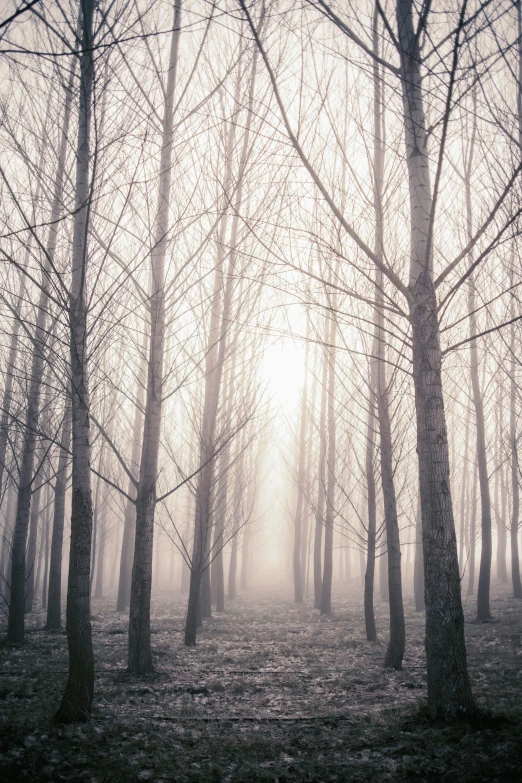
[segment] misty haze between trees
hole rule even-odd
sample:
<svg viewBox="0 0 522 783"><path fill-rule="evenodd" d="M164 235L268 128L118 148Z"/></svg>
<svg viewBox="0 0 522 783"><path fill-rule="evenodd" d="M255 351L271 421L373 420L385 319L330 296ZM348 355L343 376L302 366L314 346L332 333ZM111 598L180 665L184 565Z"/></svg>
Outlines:
<svg viewBox="0 0 522 783"><path fill-rule="evenodd" d="M6 717L0 763L12 780L99 779L249 780L392 779L517 780L521 714L515 673L520 666L520 349L521 344L522 0L358 3L175 0L24 2L6 4L0 24L1 99L0 430L0 565ZM169 722L163 758L151 730L155 721ZM108 741L106 767L91 755ZM131 767L115 772L117 746ZM433 755L423 748L419 729L424 726ZM191 736L187 720L206 725ZM224 740L226 720L239 730ZM203 756L189 749L203 737Z"/></svg>

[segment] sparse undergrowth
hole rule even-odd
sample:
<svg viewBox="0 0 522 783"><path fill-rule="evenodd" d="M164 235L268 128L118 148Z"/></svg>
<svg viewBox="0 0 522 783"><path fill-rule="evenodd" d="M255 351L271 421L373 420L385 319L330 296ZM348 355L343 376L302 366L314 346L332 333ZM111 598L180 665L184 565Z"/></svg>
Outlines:
<svg viewBox="0 0 522 783"><path fill-rule="evenodd" d="M382 669L387 620L385 604L376 607L381 641L374 645L365 640L359 587L339 586L332 617L322 620L309 603L297 608L287 596L269 592L239 598L223 614L207 622L195 649L183 647L184 600L160 594L154 602L153 633L156 674L135 680L126 673L126 619L113 611L114 599L93 602L93 630L97 667L95 706L90 724L54 728L49 721L58 702L68 672L65 634L42 632L43 616L31 615L28 643L21 648L1 646L0 711L1 718L0 777L4 781L85 781L89 783L133 783L137 781L235 781L247 783L258 781L442 781L446 783L513 782L522 780L522 707L520 699L520 672L522 660L522 607L499 588L493 596L494 623L473 623L473 606L468 607L466 629L471 678L483 719L449 726L430 724L424 715L425 683L423 655L423 616L414 613L411 601L406 601L408 644L403 672Z"/></svg>

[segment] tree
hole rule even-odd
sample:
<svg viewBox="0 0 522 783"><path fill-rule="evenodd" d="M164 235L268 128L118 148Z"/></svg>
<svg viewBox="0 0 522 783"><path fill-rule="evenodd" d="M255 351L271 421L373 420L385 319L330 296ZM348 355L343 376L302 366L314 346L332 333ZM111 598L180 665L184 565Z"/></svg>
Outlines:
<svg viewBox="0 0 522 783"><path fill-rule="evenodd" d="M168 236L173 140L174 96L178 62L179 43L181 34L181 0L176 0L174 7L174 19L164 104L157 216L154 243L151 254L152 262L150 308L150 341L144 426L136 504L136 526L130 602L128 670L135 674L144 674L153 670L150 638L150 603L152 572L152 557L154 518L163 393L163 374L165 327L165 260Z"/></svg>
<svg viewBox="0 0 522 783"><path fill-rule="evenodd" d="M72 271L69 306L71 379L72 443L72 500L70 558L68 580L66 624L69 658L69 673L63 696L54 718L58 723L69 723L87 720L91 711L94 689L94 660L90 619L90 559L93 517L90 466L89 371L87 357L87 320L88 304L86 286L88 255L88 227L90 208L90 167L94 58L93 22L95 9L95 0L82 0L81 13L82 27L80 65L80 83L78 137L76 156L75 211L73 230Z"/></svg>

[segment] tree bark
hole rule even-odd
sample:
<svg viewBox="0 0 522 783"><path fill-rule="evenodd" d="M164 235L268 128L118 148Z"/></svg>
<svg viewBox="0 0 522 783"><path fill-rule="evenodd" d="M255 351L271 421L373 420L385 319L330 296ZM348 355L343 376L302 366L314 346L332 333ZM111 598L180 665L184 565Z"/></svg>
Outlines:
<svg viewBox="0 0 522 783"><path fill-rule="evenodd" d="M470 510L469 521L469 547L468 554L469 568L468 587L467 594L472 595L474 591L475 581L476 547L476 529L477 507L477 470L475 465L473 465L473 479Z"/></svg>
<svg viewBox="0 0 522 783"><path fill-rule="evenodd" d="M333 546L335 503L335 486L336 430L335 407L335 375L336 353L336 318L335 313L336 297L333 297L332 311L331 315L328 354L328 382L327 415L328 438L327 461L326 506L323 573L320 611L322 615L331 614L331 601L333 566Z"/></svg>
<svg viewBox="0 0 522 783"><path fill-rule="evenodd" d="M322 547L323 529L325 524L324 513L326 489L326 473L327 443L326 418L327 389L328 373L328 356L325 346L323 352L321 391L321 401L319 427L319 461L318 494L315 522L314 541L314 607L319 610L321 606L322 582ZM328 322L325 318L325 343L328 339Z"/></svg>
<svg viewBox="0 0 522 783"><path fill-rule="evenodd" d="M29 613L33 608L35 594L36 572L35 574L38 533L38 524L40 516L40 508L42 497L42 483L44 479L44 474L42 469L35 476L35 482L39 484L36 489L32 494L29 529L29 536L27 550L27 567L25 591L25 613Z"/></svg>
<svg viewBox="0 0 522 783"><path fill-rule="evenodd" d="M13 381L16 370L22 305L25 297L26 283L24 274L20 272L20 285L17 302L13 316L13 324L5 375L5 382L1 410L0 433L0 496L2 491L4 471L5 467L7 452L7 446L9 438L9 427L10 413L13 396ZM29 251L30 245L28 244L24 266L26 266L29 260Z"/></svg>
<svg viewBox="0 0 522 783"><path fill-rule="evenodd" d="M101 503L101 507L99 511L98 528L98 548L97 565L94 595L95 598L103 598L103 583L105 560L106 538L107 519L109 495L109 486L105 481L102 488Z"/></svg>
<svg viewBox="0 0 522 783"><path fill-rule="evenodd" d="M454 719L459 715L472 713L475 709L468 676L457 550L450 487L449 456L443 397L437 303L433 279L432 221L434 208L429 173L428 144L422 90L419 39L413 28L413 0L397 0L397 20L400 49L406 156L408 168L411 214L411 249L409 297L416 413L425 572L427 679L428 691L428 712L432 718Z"/></svg>
<svg viewBox="0 0 522 783"><path fill-rule="evenodd" d="M238 113L240 109L239 78L235 89L234 108L225 144L225 168L223 186L224 197L217 247L217 253L207 346L205 369L205 384L200 443L200 471L197 478L194 535L191 574L185 631L185 646L196 645L198 621L199 616L209 616L210 600L210 575L208 574L212 518L211 513L211 497L214 481L216 441L216 424L223 369L226 352L226 339L229 326L233 283L234 253L236 242L233 235L238 225L233 223L228 268L225 281L224 268L226 231L228 212L228 204L231 198L233 152Z"/></svg>
<svg viewBox="0 0 522 783"><path fill-rule="evenodd" d="M402 594L401 551L393 466L393 451L386 368L386 333L384 327L384 278L381 270L377 268L375 286L375 313L377 360L377 409L380 439L380 457L387 551L381 562L387 565L387 589L390 611L390 638L384 662L385 667L401 670L405 646L405 627ZM384 220L383 197L384 155L384 120L383 81L378 62L373 60L374 102L374 206L376 223L375 240L375 253L382 263L384 256ZM374 12L373 25L373 52L379 57L378 13Z"/></svg>
<svg viewBox="0 0 522 783"><path fill-rule="evenodd" d="M150 342L143 438L140 465L140 473L136 502L136 526L130 602L128 668L132 674L145 674L153 670L150 634L150 606L152 578L153 539L158 459L161 427L165 325L165 261L168 237L172 163L174 99L181 27L181 0L175 0L174 17L164 109L159 182L158 208L153 249L151 253L152 268L151 272L150 323Z"/></svg>
<svg viewBox="0 0 522 783"><path fill-rule="evenodd" d="M518 599L522 598L522 585L521 581L518 542L519 518L519 469L517 431L516 421L517 417L517 388L515 376L516 361L515 344L515 327L511 326L510 397L510 426L511 460L512 510L510 536L511 554L511 567L513 591L514 597ZM517 101L519 132L519 144L522 144L522 81L522 21L522 0L517 0L518 46L518 84ZM511 316L514 317L514 298L512 294L511 301Z"/></svg>
<svg viewBox="0 0 522 783"><path fill-rule="evenodd" d="M43 555L44 561L43 565L42 586L42 590L41 605L43 610L47 609L48 584L49 568L50 542L49 530L50 524L50 508L48 507L46 511L44 530L44 544ZM49 506L50 502L50 488L49 486L47 505Z"/></svg>
<svg viewBox="0 0 522 783"><path fill-rule="evenodd" d="M468 278L468 307L470 323L470 370L472 385L472 393L476 424L476 447L481 503L481 523L482 539L477 602L477 620L482 621L491 619L490 604L490 589L492 546L491 504L487 462L484 410L483 399L480 384L477 342L476 293L474 273L472 271ZM471 241L473 235L472 214L471 179L474 162L474 151L476 132L476 97L475 92L473 96L474 109L473 127L465 175L466 219L468 241ZM470 255L469 262L471 267L474 259Z"/></svg>
<svg viewBox="0 0 522 783"><path fill-rule="evenodd" d="M294 599L296 603L302 603L304 599L303 581L302 558L303 519L305 500L306 460L306 439L308 415L308 367L309 343L307 339L305 350L305 373L301 404L300 425L299 429L298 452L297 495L294 522L293 565L294 593ZM309 332L309 321L307 317L307 338Z"/></svg>
<svg viewBox="0 0 522 783"><path fill-rule="evenodd" d="M375 417L375 405L374 401L376 374L375 360L371 360L368 406L368 415L365 468L367 485L367 555L364 582L364 608L366 635L369 641L376 641L377 637L374 609L375 558L376 552L376 493L374 467Z"/></svg>
<svg viewBox="0 0 522 783"><path fill-rule="evenodd" d="M416 515L415 536L414 572L414 586L415 612L425 611L424 586L424 569L422 545L422 522L421 515L420 494L419 496Z"/></svg>
<svg viewBox="0 0 522 783"><path fill-rule="evenodd" d="M504 400L503 382L499 382L498 387L497 416L496 439L496 456L497 468L495 472L495 502L497 537L496 566L496 579L502 583L507 583L508 579L506 564L507 540L506 509L505 474L503 459L502 436L502 424Z"/></svg>
<svg viewBox="0 0 522 783"><path fill-rule="evenodd" d="M118 591L116 611L121 612L128 610L130 605L131 580L134 550L135 523L136 517L136 504L130 500L126 502L120 561ZM130 470L135 481L129 479L128 490L129 497L135 500L136 496L136 484L139 478L139 465L141 445L141 439L143 424L143 409L147 364L146 353L147 349L147 334L145 330L141 357L136 385L136 402L133 426L131 459Z"/></svg>
<svg viewBox="0 0 522 783"><path fill-rule="evenodd" d="M57 474L55 482L55 489L49 575L46 631L61 629L61 591L63 542L65 511L65 501L67 478L67 467L69 463L69 453L71 437L71 405L69 398L65 406Z"/></svg>
<svg viewBox="0 0 522 783"><path fill-rule="evenodd" d="M515 348L515 326L511 326L511 357L509 373L510 379L510 429L511 463L512 509L510 532L511 556L511 567L513 594L515 598L522 599L522 584L521 580L518 542L520 497L519 482L519 474L520 468L518 454L517 411L518 388L515 375L517 362ZM511 306L511 316L514 317L514 303L512 295ZM521 12L521 3L518 3L519 21Z"/></svg>
<svg viewBox="0 0 522 783"><path fill-rule="evenodd" d="M70 553L67 601L66 624L69 658L69 674L61 703L54 717L54 721L68 723L87 720L91 712L94 689L94 661L90 620L90 567L92 528L92 496L90 474L90 410L87 338L87 295L86 286L88 251L87 243L90 206L90 177L89 166L94 66L93 53L93 21L95 0L82 0L82 34L80 62L80 92L78 138L76 161L75 208L73 234L72 274L69 304L73 457L72 466L72 503Z"/></svg>

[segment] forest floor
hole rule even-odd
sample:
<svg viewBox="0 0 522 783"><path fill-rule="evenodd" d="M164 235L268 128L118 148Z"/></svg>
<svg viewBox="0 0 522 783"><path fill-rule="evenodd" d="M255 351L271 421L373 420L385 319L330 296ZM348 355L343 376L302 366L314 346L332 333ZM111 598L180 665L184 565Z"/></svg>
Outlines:
<svg viewBox="0 0 522 783"><path fill-rule="evenodd" d="M19 648L0 643L0 779L4 783L62 781L85 783L183 783L193 781L233 783L331 781L440 781L445 783L522 782L522 607L504 588L494 587L492 599L493 623L474 623L474 601L466 601L466 635L472 685L480 709L493 714L473 726L463 723L449 727L430 724L424 713L426 691L423 647L424 615L414 613L411 599L405 599L407 646L403 672L382 669L387 631L386 605L378 600L376 610L380 641L370 644L365 638L360 587L338 586L331 618L322 619L309 602L297 608L289 596L267 590L237 598L224 613L206 622L195 649L182 646L185 599L159 594L153 602L152 633L156 672L137 680L126 673L126 618L114 611L114 598L93 602L93 634L97 671L92 722L80 726L56 727L49 723L67 678L66 635L41 631L44 614L29 614L27 643Z"/></svg>

